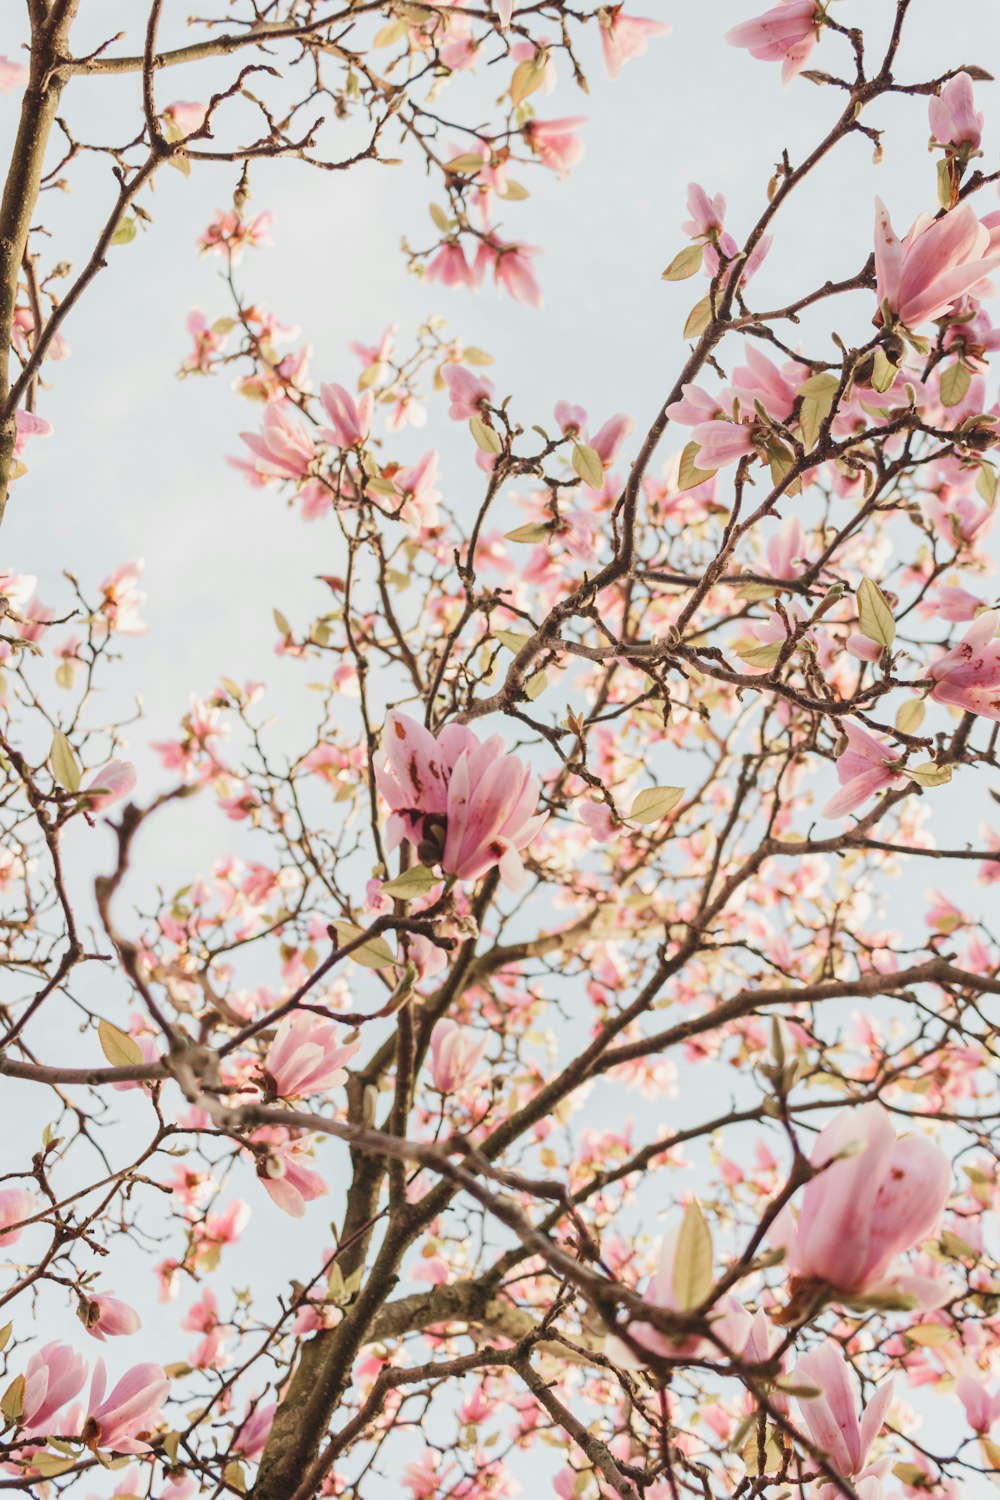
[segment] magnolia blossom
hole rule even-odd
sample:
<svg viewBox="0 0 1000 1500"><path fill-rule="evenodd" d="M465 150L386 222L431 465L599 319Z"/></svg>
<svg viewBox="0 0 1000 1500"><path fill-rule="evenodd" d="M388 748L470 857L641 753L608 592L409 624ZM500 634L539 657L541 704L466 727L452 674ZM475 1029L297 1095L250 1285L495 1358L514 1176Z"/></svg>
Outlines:
<svg viewBox="0 0 1000 1500"><path fill-rule="evenodd" d="M346 1082L347 1074L343 1065L355 1056L361 1045L360 1040L349 1045L340 1045L337 1025L310 1012L304 1011L288 1015L280 1023L265 1060L265 1072L275 1094L282 1098L293 1099L340 1086Z"/></svg>
<svg viewBox="0 0 1000 1500"><path fill-rule="evenodd" d="M277 1402L264 1405L257 1404L244 1421L233 1441L233 1451L252 1461L259 1458L266 1444L277 1408Z"/></svg>
<svg viewBox="0 0 1000 1500"><path fill-rule="evenodd" d="M339 384L322 384L319 389L323 405L331 421L332 430L328 435L342 448L349 448L363 444L367 439L370 432L374 401L373 393L368 389L356 400Z"/></svg>
<svg viewBox="0 0 1000 1500"><path fill-rule="evenodd" d="M153 1362L134 1366L118 1383L105 1399L107 1377L103 1360L98 1360L93 1373L87 1416L81 1434L83 1440L92 1450L103 1449L126 1453L146 1452L149 1444L143 1440L161 1420L160 1408L169 1391L169 1381L161 1367Z"/></svg>
<svg viewBox="0 0 1000 1500"><path fill-rule="evenodd" d="M87 1376L87 1362L66 1344L50 1342L34 1353L29 1360L24 1373L25 1383L22 1406L21 1428L24 1436L60 1431L56 1415L81 1389Z"/></svg>
<svg viewBox="0 0 1000 1500"><path fill-rule="evenodd" d="M566 175L580 160L584 153L584 143L575 131L586 122L588 117L566 117L552 120L529 119L525 124L522 132L527 143L544 164L561 176Z"/></svg>
<svg viewBox="0 0 1000 1500"><path fill-rule="evenodd" d="M851 1299L900 1300L907 1306L939 1306L949 1293L932 1277L907 1274L893 1266L897 1257L933 1232L950 1191L952 1172L948 1157L927 1139L917 1136L895 1137L891 1117L881 1105L874 1103L843 1111L819 1134L809 1161L817 1172L804 1190L798 1213L789 1204L781 1211L771 1231L771 1241L785 1249L785 1265L797 1280L824 1284Z"/></svg>
<svg viewBox="0 0 1000 1500"><path fill-rule="evenodd" d="M451 399L449 415L453 420L468 420L482 413L483 406L489 406L494 390L492 382L460 365L448 365L443 372L443 377L448 387Z"/></svg>
<svg viewBox="0 0 1000 1500"><path fill-rule="evenodd" d="M504 753L499 735L481 743L469 728L449 723L436 738L422 725L395 710L387 716L384 738L385 760L375 771L379 789L392 810L387 827L387 848L394 849L404 838L415 845L423 862L440 865L444 872L462 880L475 880L496 865L506 886L517 890L527 879L520 856L545 823L547 814L536 814L540 784L518 758Z"/></svg>
<svg viewBox="0 0 1000 1500"><path fill-rule="evenodd" d="M87 794L88 809L94 812L103 811L120 801L131 793L137 782L136 768L132 763L115 759L110 761L103 767L89 773L81 782L80 791Z"/></svg>
<svg viewBox="0 0 1000 1500"><path fill-rule="evenodd" d="M239 435L258 461L257 468L262 475L285 478L301 478L307 473L316 454L312 439L292 414L294 409L290 402L277 398L268 402L265 407L260 434L244 432Z"/></svg>
<svg viewBox="0 0 1000 1500"><path fill-rule="evenodd" d="M200 102L178 100L168 105L163 111L164 116L182 137L188 136L201 129L207 116L207 106Z"/></svg>
<svg viewBox="0 0 1000 1500"><path fill-rule="evenodd" d="M976 618L960 642L931 666L930 675L935 682L930 697L939 702L953 705L965 711L995 720L1000 720L1000 640L996 639L1000 615L996 610L986 610Z"/></svg>
<svg viewBox="0 0 1000 1500"><path fill-rule="evenodd" d="M974 1431L980 1434L987 1434L1000 1416L1000 1391L991 1395L985 1385L974 1375L964 1374L958 1380L955 1387L955 1392L964 1407L970 1425Z"/></svg>
<svg viewBox="0 0 1000 1500"><path fill-rule="evenodd" d="M672 29L668 24L654 20L625 16L619 6L614 8L597 12L602 26L600 33L606 74L611 80L618 77L625 62L646 52L649 38L669 35Z"/></svg>
<svg viewBox="0 0 1000 1500"><path fill-rule="evenodd" d="M782 81L786 84L803 69L817 41L823 13L815 0L781 0L775 7L729 30L725 35L726 41L735 46L746 48L758 60L782 62Z"/></svg>
<svg viewBox="0 0 1000 1500"><path fill-rule="evenodd" d="M949 80L936 95L930 98L928 111L931 130L936 141L941 145L966 146L976 149L980 146L984 119L983 115L975 110L973 84L968 74L962 71Z"/></svg>
<svg viewBox="0 0 1000 1500"><path fill-rule="evenodd" d="M99 1295L81 1302L79 1314L87 1333L102 1342L108 1337L126 1336L135 1333L141 1326L141 1319L134 1309L120 1299L107 1295Z"/></svg>
<svg viewBox="0 0 1000 1500"><path fill-rule="evenodd" d="M819 1347L798 1358L792 1377L796 1384L818 1388L822 1394L814 1397L798 1395L796 1399L813 1442L825 1455L830 1466L845 1479L865 1477L868 1456L882 1428L893 1393L893 1381L884 1381L879 1385L859 1417L857 1382L839 1345L828 1339ZM879 1466L866 1472L877 1477L885 1468Z"/></svg>
<svg viewBox="0 0 1000 1500"><path fill-rule="evenodd" d="M474 1075L485 1053L488 1037L479 1038L474 1031L447 1018L442 1018L436 1022L431 1035L431 1071L434 1088L441 1094L454 1094L466 1085Z"/></svg>
<svg viewBox="0 0 1000 1500"><path fill-rule="evenodd" d="M0 1190L0 1246L7 1246L15 1244L24 1230L20 1228L8 1228L7 1226L20 1224L24 1220L32 1216L38 1207L38 1202L34 1194L24 1189L10 1188Z"/></svg>
<svg viewBox="0 0 1000 1500"><path fill-rule="evenodd" d="M29 70L27 66L12 60L4 55L0 55L0 93L10 93L17 89L21 88L27 83L29 76Z"/></svg>
<svg viewBox="0 0 1000 1500"><path fill-rule="evenodd" d="M275 1205L290 1216L298 1218L304 1216L306 1203L327 1194L330 1189L320 1174L307 1165L312 1159L303 1141L271 1147L262 1163L258 1167L258 1176Z"/></svg>
<svg viewBox="0 0 1000 1500"><path fill-rule="evenodd" d="M848 745L837 759L836 768L841 789L825 806L822 813L824 817L841 817L855 810L880 791L902 779L892 766L901 759L899 752L892 750L858 724L848 721L843 726Z"/></svg>
<svg viewBox="0 0 1000 1500"><path fill-rule="evenodd" d="M936 220L927 214L917 219L902 243L893 230L885 204L876 198L875 251L878 309L873 321L881 324L884 307L905 326L915 328L952 310L963 295L983 295L990 285L983 280L1000 262L1000 251L990 251L990 230L979 221L970 205L964 202Z"/></svg>

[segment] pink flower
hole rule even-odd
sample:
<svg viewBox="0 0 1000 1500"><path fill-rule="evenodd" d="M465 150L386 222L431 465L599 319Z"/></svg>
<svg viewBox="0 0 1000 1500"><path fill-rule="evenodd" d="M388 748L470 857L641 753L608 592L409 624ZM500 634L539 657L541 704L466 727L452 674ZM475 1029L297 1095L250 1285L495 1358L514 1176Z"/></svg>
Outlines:
<svg viewBox="0 0 1000 1500"><path fill-rule="evenodd" d="M93 1373L87 1417L81 1433L84 1442L94 1451L100 1448L126 1453L145 1452L149 1445L143 1440L161 1420L160 1408L169 1391L169 1381L160 1365L146 1363L135 1366L117 1383L109 1397L105 1400L106 1372L103 1360L98 1360Z"/></svg>
<svg viewBox="0 0 1000 1500"><path fill-rule="evenodd" d="M328 1186L320 1174L305 1164L313 1159L301 1141L272 1147L262 1165L257 1168L263 1186L277 1207L292 1217L300 1218L304 1215L306 1203L329 1193Z"/></svg>
<svg viewBox="0 0 1000 1500"><path fill-rule="evenodd" d="M459 365L448 365L443 372L443 377L448 387L451 399L449 415L453 420L468 420L482 413L483 407L489 405L494 389L492 382Z"/></svg>
<svg viewBox="0 0 1000 1500"><path fill-rule="evenodd" d="M476 261L476 269L481 277L492 261L495 283L521 303L537 308L542 306L542 293L531 269L530 259L539 252L536 247L514 242L506 243L494 236L489 243L481 241Z"/></svg>
<svg viewBox="0 0 1000 1500"><path fill-rule="evenodd" d="M423 277L426 282L439 282L446 287L465 286L473 290L477 289L478 283L471 268L468 264L462 246L455 240L447 240L424 268Z"/></svg>
<svg viewBox="0 0 1000 1500"><path fill-rule="evenodd" d="M786 1250L785 1265L796 1279L825 1284L853 1298L903 1299L907 1306L938 1306L948 1293L930 1278L901 1273L892 1268L896 1257L932 1233L951 1189L951 1165L946 1155L926 1138L911 1136L896 1139L890 1115L876 1102L843 1111L820 1132L809 1160L818 1173L806 1186L798 1215L788 1206L777 1216L771 1238Z"/></svg>
<svg viewBox="0 0 1000 1500"><path fill-rule="evenodd" d="M620 413L608 419L590 441L590 446L598 455L606 469L613 463L626 439L634 429L634 419L627 414Z"/></svg>
<svg viewBox="0 0 1000 1500"><path fill-rule="evenodd" d="M141 1327L141 1321L134 1309L119 1299L106 1295L98 1295L81 1303L80 1316L86 1330L91 1336L101 1341L111 1337L131 1335Z"/></svg>
<svg viewBox="0 0 1000 1500"><path fill-rule="evenodd" d="M587 117L568 117L544 121L539 119L528 120L523 127L523 135L529 146L546 166L562 177L580 161L584 153L584 143L575 132L578 127L586 123Z"/></svg>
<svg viewBox="0 0 1000 1500"><path fill-rule="evenodd" d="M772 577L779 579L793 579L799 575L806 545L805 533L798 517L793 515L783 521L776 536L768 542L766 552L768 566Z"/></svg>
<svg viewBox="0 0 1000 1500"><path fill-rule="evenodd" d="M715 471L736 461L745 455L755 452L751 429L747 424L720 420L715 420L697 425L692 432L692 440L698 444L697 465L699 469Z"/></svg>
<svg viewBox="0 0 1000 1500"><path fill-rule="evenodd" d="M668 35L672 28L665 23L648 19L625 16L619 6L613 9L598 11L601 27L601 40L606 74L611 80L618 77L625 62L646 52L649 38Z"/></svg>
<svg viewBox="0 0 1000 1500"><path fill-rule="evenodd" d="M464 1087L472 1078L484 1054L488 1037L478 1038L470 1028L462 1027L449 1018L442 1018L435 1024L431 1036L431 1069L434 1088L441 1094L454 1094Z"/></svg>
<svg viewBox="0 0 1000 1500"><path fill-rule="evenodd" d="M183 101L175 101L164 109L163 114L175 128L181 137L186 137L201 129L207 116L207 106L201 102Z"/></svg>
<svg viewBox="0 0 1000 1500"><path fill-rule="evenodd" d="M345 1046L339 1044L337 1025L310 1012L299 1012L286 1016L280 1023L265 1060L265 1071L275 1094L284 1099L294 1099L342 1085L348 1077L343 1065L355 1056L361 1045L360 1041Z"/></svg>
<svg viewBox="0 0 1000 1500"><path fill-rule="evenodd" d="M292 403L274 398L265 405L261 434L244 432L239 435L258 460L257 471L263 475L284 478L301 478L306 474L315 456L313 440L292 414Z"/></svg>
<svg viewBox="0 0 1000 1500"><path fill-rule="evenodd" d="M899 780L899 774L892 769L892 764L901 759L899 753L892 750L859 725L846 721L844 729L848 744L837 760L836 767L841 789L823 809L822 817L841 817L859 807L877 793Z"/></svg>
<svg viewBox="0 0 1000 1500"><path fill-rule="evenodd" d="M29 70L27 66L12 60L4 55L0 55L0 93L10 93L17 89L21 88L27 83L29 76Z"/></svg>
<svg viewBox="0 0 1000 1500"><path fill-rule="evenodd" d="M104 811L130 794L136 785L137 777L136 769L132 763L115 759L110 761L103 767L88 774L81 783L80 791L87 793L88 809L93 812Z"/></svg>
<svg viewBox="0 0 1000 1500"><path fill-rule="evenodd" d="M858 1393L855 1378L839 1345L828 1339L819 1347L798 1358L792 1377L798 1385L817 1387L822 1393L819 1397L795 1397L813 1442L826 1456L831 1467L844 1478L862 1476L869 1454L882 1428L893 1391L893 1381L881 1382L858 1419Z"/></svg>
<svg viewBox="0 0 1000 1500"><path fill-rule="evenodd" d="M266 1405L257 1405L244 1421L233 1441L233 1451L252 1461L260 1457L266 1444L277 1407L277 1402Z"/></svg>
<svg viewBox="0 0 1000 1500"><path fill-rule="evenodd" d="M975 110L973 84L968 74L963 71L957 74L944 85L939 94L930 98L928 111L931 131L939 145L968 146L977 149L981 142L984 117Z"/></svg>
<svg viewBox="0 0 1000 1500"><path fill-rule="evenodd" d="M965 1374L956 1383L955 1391L963 1405L970 1425L974 1431L982 1435L987 1434L1000 1416L1000 1392L991 1396L984 1384L973 1375Z"/></svg>
<svg viewBox="0 0 1000 1500"><path fill-rule="evenodd" d="M1000 720L1000 642L995 638L1000 617L994 609L982 613L974 621L960 643L931 666L930 675L936 683L930 694L933 699L994 720Z"/></svg>
<svg viewBox="0 0 1000 1500"><path fill-rule="evenodd" d="M527 880L519 853L531 843L548 816L536 814L540 783L516 757L505 753L498 735L482 743L471 730L449 723L435 739L425 727L394 710L387 716L384 740L385 762L375 771L380 791L392 810L387 827L388 848L393 849L405 838L417 847L419 857L461 880L475 880L497 865L505 885L517 890Z"/></svg>
<svg viewBox="0 0 1000 1500"><path fill-rule="evenodd" d="M687 206L692 218L681 226L683 232L692 238L709 238L719 235L723 230L726 207L726 200L721 194L710 198L707 193L699 184L688 184L687 197Z"/></svg>
<svg viewBox="0 0 1000 1500"><path fill-rule="evenodd" d="M764 13L737 26L726 33L725 40L732 45L748 49L754 58L765 61L782 61L782 81L786 84L803 69L818 39L821 20L821 11L815 0L780 0L779 4Z"/></svg>
<svg viewBox="0 0 1000 1500"><path fill-rule="evenodd" d="M918 218L901 244L891 225L887 209L880 199L876 199L875 255L878 307L874 322L880 325L884 308L907 327L914 328L953 309L960 298L971 292L978 295L986 289L979 284L1000 261L1000 251L990 253L990 234L968 204L962 204L935 220L926 214Z"/></svg>
<svg viewBox="0 0 1000 1500"><path fill-rule="evenodd" d="M373 393L368 389L361 395L356 403L351 395L339 384L321 384L320 389L321 398L332 425L332 439L342 448L350 448L364 443L369 435L374 401Z"/></svg>
<svg viewBox="0 0 1000 1500"><path fill-rule="evenodd" d="M60 1430L53 1420L62 1407L77 1395L86 1380L87 1362L66 1344L51 1342L34 1353L29 1360L25 1372L25 1385L21 1426L25 1436Z"/></svg>
<svg viewBox="0 0 1000 1500"><path fill-rule="evenodd" d="M32 1216L38 1208L38 1201L32 1193L24 1189L12 1188L0 1190L0 1246L14 1245L24 1231L20 1228L8 1228L7 1226L20 1224L23 1220Z"/></svg>

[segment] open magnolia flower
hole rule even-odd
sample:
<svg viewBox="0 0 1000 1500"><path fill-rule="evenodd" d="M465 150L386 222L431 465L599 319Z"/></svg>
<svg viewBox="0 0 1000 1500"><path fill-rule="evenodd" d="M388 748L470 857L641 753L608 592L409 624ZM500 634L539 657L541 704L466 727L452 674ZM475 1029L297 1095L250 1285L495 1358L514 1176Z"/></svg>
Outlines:
<svg viewBox="0 0 1000 1500"><path fill-rule="evenodd" d="M876 1305L935 1308L947 1300L949 1289L941 1280L909 1272L898 1264L898 1257L934 1232L952 1186L951 1164L945 1153L923 1136L896 1138L890 1114L874 1102L859 1109L843 1110L819 1135L809 1160L816 1173L804 1189L799 1206L786 1205L771 1228L770 1241L785 1250L785 1265L795 1282L828 1292L835 1300Z"/></svg>
<svg viewBox="0 0 1000 1500"><path fill-rule="evenodd" d="M505 754L498 735L482 743L467 727L449 723L435 739L425 727L395 710L387 716L383 739L385 761L375 770L379 789L392 810L387 827L387 846L393 850L404 838L415 846L421 860L460 880L476 880L496 865L506 886L518 889L527 877L519 854L531 844L548 816L536 812L540 788L537 780L516 756Z"/></svg>

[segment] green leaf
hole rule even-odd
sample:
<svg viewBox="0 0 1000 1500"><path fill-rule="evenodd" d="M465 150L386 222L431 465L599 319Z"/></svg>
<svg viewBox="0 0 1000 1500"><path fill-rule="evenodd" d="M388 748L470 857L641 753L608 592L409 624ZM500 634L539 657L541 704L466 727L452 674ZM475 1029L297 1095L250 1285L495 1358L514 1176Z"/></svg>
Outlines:
<svg viewBox="0 0 1000 1500"><path fill-rule="evenodd" d="M981 460L975 487L976 491L988 506L992 507L996 501L998 485L998 479L996 471L988 462Z"/></svg>
<svg viewBox="0 0 1000 1500"><path fill-rule="evenodd" d="M455 174L471 174L478 173L485 163L480 155L472 153L463 153L447 161L445 165L446 171Z"/></svg>
<svg viewBox="0 0 1000 1500"><path fill-rule="evenodd" d="M904 1330L904 1337L908 1343L922 1347L939 1348L950 1342L954 1335L954 1330L940 1323L931 1322L916 1325Z"/></svg>
<svg viewBox="0 0 1000 1500"><path fill-rule="evenodd" d="M800 437L804 447L808 452L817 442L822 424L830 413L839 384L838 377L831 372L822 372L812 376L798 388L802 401L799 416Z"/></svg>
<svg viewBox="0 0 1000 1500"><path fill-rule="evenodd" d="M9 1423L15 1423L22 1417L26 1382L24 1375L19 1375L11 1382L0 1401L0 1411Z"/></svg>
<svg viewBox="0 0 1000 1500"><path fill-rule="evenodd" d="M940 394L942 403L947 409L959 404L968 392L971 385L972 376L968 368L961 361L957 361L943 371L940 377Z"/></svg>
<svg viewBox="0 0 1000 1500"><path fill-rule="evenodd" d="M737 647L737 653L742 660L749 665L757 668L767 670L775 665L783 649L785 642L776 642L757 646Z"/></svg>
<svg viewBox="0 0 1000 1500"><path fill-rule="evenodd" d="M287 639L292 636L292 628L284 615L276 608L273 611L273 617L280 634Z"/></svg>
<svg viewBox="0 0 1000 1500"><path fill-rule="evenodd" d="M483 451L494 456L499 455L502 451L502 442L497 432L478 415L470 419L469 427L477 446Z"/></svg>
<svg viewBox="0 0 1000 1500"><path fill-rule="evenodd" d="M111 1065L117 1067L138 1065L144 1062L143 1052L137 1042L130 1036L103 1018L98 1025L98 1036L103 1054Z"/></svg>
<svg viewBox="0 0 1000 1500"><path fill-rule="evenodd" d="M545 60L536 55L523 61L515 68L509 89L511 100L515 107L521 103L541 86L545 79L546 67Z"/></svg>
<svg viewBox="0 0 1000 1500"><path fill-rule="evenodd" d="M365 479L365 488L367 492L383 498L397 499L401 498L401 493L392 480L378 476Z"/></svg>
<svg viewBox="0 0 1000 1500"><path fill-rule="evenodd" d="M699 451L699 446L693 439L685 447L681 454L678 475L678 487L682 492L696 487L714 476L717 470L707 470L699 468L697 464L697 458Z"/></svg>
<svg viewBox="0 0 1000 1500"><path fill-rule="evenodd" d="M687 279L696 274L701 268L703 257L703 247L698 244L692 244L681 250L672 260L662 275L662 279L670 281L677 281Z"/></svg>
<svg viewBox="0 0 1000 1500"><path fill-rule="evenodd" d="M536 544L545 540L550 535L551 527L545 523L528 523L505 535L505 539L517 543Z"/></svg>
<svg viewBox="0 0 1000 1500"><path fill-rule="evenodd" d="M697 338L710 323L712 315L710 296L701 299L691 310L683 328L683 338Z"/></svg>
<svg viewBox="0 0 1000 1500"><path fill-rule="evenodd" d="M875 351L871 386L877 391L883 393L891 388L899 373L898 367L890 361L882 348L878 347Z"/></svg>
<svg viewBox="0 0 1000 1500"><path fill-rule="evenodd" d="M712 1239L710 1231L699 1203L695 1200L686 1210L677 1243L673 1272L673 1291L675 1304L679 1311L687 1311L702 1305L709 1296L714 1284Z"/></svg>
<svg viewBox="0 0 1000 1500"><path fill-rule="evenodd" d="M362 967L377 969L393 966L395 959L392 951L382 934L377 934L360 946L348 956ZM363 929L345 919L333 923L341 942L345 946L363 935Z"/></svg>
<svg viewBox="0 0 1000 1500"><path fill-rule="evenodd" d="M917 699L910 699L902 704L895 715L895 726L901 733L911 735L916 734L924 719L926 710L923 700Z"/></svg>
<svg viewBox="0 0 1000 1500"><path fill-rule="evenodd" d="M0 1331L0 1351L4 1348L9 1340L12 1330L12 1322L7 1322Z"/></svg>
<svg viewBox="0 0 1000 1500"><path fill-rule="evenodd" d="M871 579L863 578L856 592L860 632L868 639L886 648L891 648L895 638L896 629L891 610L880 588Z"/></svg>
<svg viewBox="0 0 1000 1500"><path fill-rule="evenodd" d="M64 789L75 794L80 787L81 773L72 748L67 738L60 730L54 734L49 759L54 778Z"/></svg>
<svg viewBox="0 0 1000 1500"><path fill-rule="evenodd" d="M675 808L684 794L684 788L674 787L654 787L641 790L633 801L629 815L630 819L641 824L654 823L659 821Z"/></svg>
<svg viewBox="0 0 1000 1500"><path fill-rule="evenodd" d="M505 189L499 195L504 201L524 201L530 197L529 191L523 185L511 179L507 183Z"/></svg>
<svg viewBox="0 0 1000 1500"><path fill-rule="evenodd" d="M572 466L575 473L592 489L599 490L603 487L604 477L603 463L598 453L591 446L581 443L575 443L572 452Z"/></svg>
<svg viewBox="0 0 1000 1500"><path fill-rule="evenodd" d="M447 234L451 231L452 225L452 221L448 214L437 203L431 202L429 205L429 213L435 225L443 234Z"/></svg>
<svg viewBox="0 0 1000 1500"><path fill-rule="evenodd" d="M137 224L134 217L125 217L114 231L110 241L111 245L123 245L131 242L136 238L137 230Z"/></svg>
<svg viewBox="0 0 1000 1500"><path fill-rule="evenodd" d="M397 877L383 884L381 888L382 893L403 901L411 901L425 894L434 886L440 883L440 878L425 866L415 865Z"/></svg>
<svg viewBox="0 0 1000 1500"><path fill-rule="evenodd" d="M516 655L532 636L518 633L511 631L497 629L494 633L494 638Z"/></svg>
<svg viewBox="0 0 1000 1500"><path fill-rule="evenodd" d="M61 1456L44 1452L37 1452L32 1455L31 1462L33 1468L46 1478L56 1477L67 1472L75 1466L78 1460L76 1456Z"/></svg>
<svg viewBox="0 0 1000 1500"><path fill-rule="evenodd" d="M947 156L938 161L936 175L938 201L945 210L950 210L953 205L953 188L951 174L949 169L950 165Z"/></svg>
<svg viewBox="0 0 1000 1500"><path fill-rule="evenodd" d="M931 788L946 784L952 780L952 765L938 765L932 761L927 761L917 766L903 768L900 773L920 786Z"/></svg>

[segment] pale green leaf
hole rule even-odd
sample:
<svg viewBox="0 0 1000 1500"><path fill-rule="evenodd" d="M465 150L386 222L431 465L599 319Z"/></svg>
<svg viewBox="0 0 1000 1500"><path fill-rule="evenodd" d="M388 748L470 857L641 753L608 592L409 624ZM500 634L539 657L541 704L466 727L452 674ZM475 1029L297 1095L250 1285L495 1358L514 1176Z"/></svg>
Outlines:
<svg viewBox="0 0 1000 1500"><path fill-rule="evenodd" d="M708 1224L699 1203L695 1201L687 1207L678 1238L673 1269L673 1291L675 1305L679 1311L687 1311L702 1305L710 1295L714 1284L712 1239Z"/></svg>
<svg viewBox="0 0 1000 1500"><path fill-rule="evenodd" d="M113 1066L118 1067L139 1065L144 1062L144 1056L140 1046L133 1038L109 1022L103 1019L98 1022L98 1035L101 1048L106 1059Z"/></svg>
<svg viewBox="0 0 1000 1500"><path fill-rule="evenodd" d="M60 730L54 734L49 757L51 768L56 781L66 790L72 793L77 792L80 786L81 772L69 741Z"/></svg>
<svg viewBox="0 0 1000 1500"><path fill-rule="evenodd" d="M867 578L863 578L856 592L860 632L868 639L886 648L891 648L895 638L896 628L892 613L883 593L875 582Z"/></svg>
<svg viewBox="0 0 1000 1500"><path fill-rule="evenodd" d="M629 815L630 819L641 824L658 822L674 809L684 795L684 788L674 787L653 787L644 789L638 793L633 801Z"/></svg>

